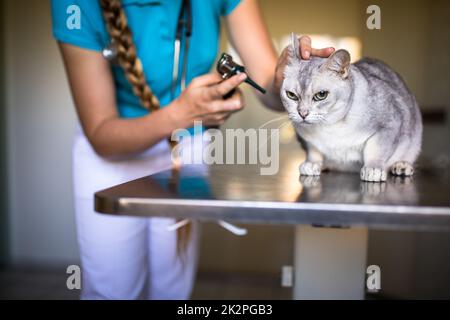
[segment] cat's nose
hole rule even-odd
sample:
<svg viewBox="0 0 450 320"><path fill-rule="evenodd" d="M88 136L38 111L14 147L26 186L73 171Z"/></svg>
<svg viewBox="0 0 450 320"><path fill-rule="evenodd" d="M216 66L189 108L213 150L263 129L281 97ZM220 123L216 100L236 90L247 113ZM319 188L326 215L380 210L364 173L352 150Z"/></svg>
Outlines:
<svg viewBox="0 0 450 320"><path fill-rule="evenodd" d="M304 119L309 115L309 111L307 110L299 110L299 115Z"/></svg>

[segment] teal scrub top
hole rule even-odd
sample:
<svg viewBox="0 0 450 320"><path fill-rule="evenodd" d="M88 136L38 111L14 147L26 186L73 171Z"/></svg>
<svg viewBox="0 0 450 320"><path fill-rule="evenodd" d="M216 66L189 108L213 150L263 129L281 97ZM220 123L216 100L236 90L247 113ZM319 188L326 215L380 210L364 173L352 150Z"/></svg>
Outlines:
<svg viewBox="0 0 450 320"><path fill-rule="evenodd" d="M147 82L160 101L162 107L171 102L171 94L174 42L178 17L181 7L182 0L122 0L122 4L126 14L138 55L142 62ZM110 39L103 18L100 5L98 0L52 0L53 35L59 41L90 50L101 51L110 44ZM191 0L192 10L192 32L187 60L186 77L186 84L194 78L209 72L217 55L220 30L220 17L229 14L238 4L240 0ZM145 115L149 112L140 104L139 100L134 94L120 66L112 65L112 69L116 88L118 111L122 118L133 118ZM70 24L76 16L79 11L79 25ZM180 75L182 65L184 48L182 46L180 61ZM178 84L175 96L179 95L180 88Z"/></svg>

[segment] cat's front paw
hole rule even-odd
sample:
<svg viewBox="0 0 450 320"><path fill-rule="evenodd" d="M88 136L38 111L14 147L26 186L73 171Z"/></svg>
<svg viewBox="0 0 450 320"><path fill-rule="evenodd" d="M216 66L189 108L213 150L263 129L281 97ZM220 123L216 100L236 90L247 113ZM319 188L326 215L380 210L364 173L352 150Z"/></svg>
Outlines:
<svg viewBox="0 0 450 320"><path fill-rule="evenodd" d="M318 176L321 174L322 168L322 163L316 162L311 162L305 161L305 162L301 164L299 169L301 175L312 176Z"/></svg>
<svg viewBox="0 0 450 320"><path fill-rule="evenodd" d="M319 188L321 187L321 183L320 176L316 175L316 176L309 175L311 176L304 175L301 175L300 177L300 181L304 188L310 189L315 188Z"/></svg>
<svg viewBox="0 0 450 320"><path fill-rule="evenodd" d="M387 175L386 171L380 168L367 167L363 167L360 172L360 174L361 180L365 181L374 182L381 182L386 181L387 177Z"/></svg>
<svg viewBox="0 0 450 320"><path fill-rule="evenodd" d="M412 176L414 172L414 168L413 167L410 163L403 161L399 161L393 164L391 168L391 174L398 176Z"/></svg>

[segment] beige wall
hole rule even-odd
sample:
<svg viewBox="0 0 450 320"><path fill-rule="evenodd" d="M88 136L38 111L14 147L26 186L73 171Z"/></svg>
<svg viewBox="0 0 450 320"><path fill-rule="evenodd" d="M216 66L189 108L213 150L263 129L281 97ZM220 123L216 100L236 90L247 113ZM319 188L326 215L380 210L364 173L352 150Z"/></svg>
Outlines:
<svg viewBox="0 0 450 320"><path fill-rule="evenodd" d="M443 0L430 1L429 21L427 39L427 43L424 60L426 65L425 74L426 83L424 83L426 90L425 95L427 103L434 106L445 106L449 107L450 101L450 53L450 1Z"/></svg>
<svg viewBox="0 0 450 320"><path fill-rule="evenodd" d="M60 261L72 261L77 259L74 219L71 192L71 143L75 120L75 116L58 50L51 36L51 25L49 1L35 0L7 0L6 5L6 43L0 47L5 48L6 72L8 160L10 212L9 217L10 225L12 261L17 263L29 261L36 263L56 263Z"/></svg>
<svg viewBox="0 0 450 320"><path fill-rule="evenodd" d="M402 75L417 98L423 108L450 106L450 76L450 61L449 57L450 43L449 39L450 31L450 2L445 0L426 1L422 0L398 0L394 1L383 0L377 1L382 11L382 31L373 31L363 28L362 38L363 42L363 53L383 60L390 64ZM363 0L366 4L373 3L369 0Z"/></svg>
<svg viewBox="0 0 450 320"><path fill-rule="evenodd" d="M326 0L317 0L313 1L303 0L260 0L260 4L265 18L272 36L276 37L293 32L300 34L331 34L337 36L359 36L361 32L361 13L360 15L361 4L359 0L342 0L338 1Z"/></svg>
<svg viewBox="0 0 450 320"><path fill-rule="evenodd" d="M5 73L4 66L5 66L4 59L4 50L0 50L0 150L2 150L0 158L0 177L3 177L0 182L0 194L2 194L0 206L0 266L7 263L9 254L9 248L8 211L7 186L7 165L5 156L6 152L6 114L5 101L4 78ZM4 44L4 35L5 31L4 26L4 20L1 18L4 17L4 3L0 1L0 43Z"/></svg>
<svg viewBox="0 0 450 320"><path fill-rule="evenodd" d="M374 31L363 28L363 53L383 60L392 66L403 76L421 104L423 104L425 97L425 87L423 86L425 73L425 61L427 29L429 16L429 1L400 1L377 1L381 9L382 17L382 30L378 31ZM365 1L367 4L372 3L369 1Z"/></svg>

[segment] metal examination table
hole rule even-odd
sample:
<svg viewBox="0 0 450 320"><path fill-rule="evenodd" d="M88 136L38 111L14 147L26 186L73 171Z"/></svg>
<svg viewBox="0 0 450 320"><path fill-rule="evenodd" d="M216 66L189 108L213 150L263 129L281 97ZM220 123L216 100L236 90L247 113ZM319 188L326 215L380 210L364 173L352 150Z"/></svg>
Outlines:
<svg viewBox="0 0 450 320"><path fill-rule="evenodd" d="M213 165L206 168L193 165L183 167L178 176L169 171L162 172L97 192L95 196L95 207L98 212L117 215L152 216L191 218L203 221L223 220L234 223L295 225L294 284L293 297L297 299L312 298L339 298L364 299L368 229L450 231L450 172L431 168L421 168L412 179L390 177L386 183L361 182L357 174L328 172L319 177L299 177L298 168L301 159L284 154L278 175L261 176L257 165Z"/></svg>

